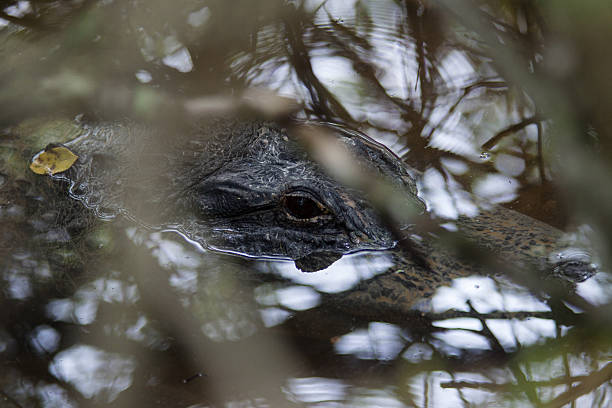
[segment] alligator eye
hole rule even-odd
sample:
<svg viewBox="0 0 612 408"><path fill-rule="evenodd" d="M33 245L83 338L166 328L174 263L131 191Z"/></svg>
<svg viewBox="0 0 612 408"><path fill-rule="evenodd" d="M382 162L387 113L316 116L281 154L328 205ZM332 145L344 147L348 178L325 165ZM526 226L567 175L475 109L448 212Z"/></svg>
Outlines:
<svg viewBox="0 0 612 408"><path fill-rule="evenodd" d="M314 218L327 212L327 210L320 203L303 194L297 193L291 193L284 196L281 202L288 215L301 220L306 220Z"/></svg>

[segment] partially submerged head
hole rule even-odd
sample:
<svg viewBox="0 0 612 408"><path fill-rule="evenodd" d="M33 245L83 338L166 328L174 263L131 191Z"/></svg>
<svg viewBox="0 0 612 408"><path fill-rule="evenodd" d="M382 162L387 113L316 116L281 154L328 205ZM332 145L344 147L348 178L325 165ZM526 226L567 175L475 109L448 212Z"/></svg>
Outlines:
<svg viewBox="0 0 612 408"><path fill-rule="evenodd" d="M396 239L383 224L376 212L360 192L346 187L327 175L320 165L311 159L294 135L272 124L251 124L244 133L247 143L229 154L228 160L211 172L204 173L192 180L181 196L197 214L196 229L206 232L205 240L213 247L253 256L287 257L295 260L298 267L306 271L315 271L326 267L345 253L366 249L380 249L393 247ZM406 173L399 173L399 160L383 147L372 143L363 136L335 131L339 143L345 144L356 161L392 179L406 191L406 199L415 200L422 204L415 194L416 190L413 182ZM211 153L209 149L202 154L203 161Z"/></svg>
<svg viewBox="0 0 612 408"><path fill-rule="evenodd" d="M70 180L72 195L99 213L115 214L121 212L152 226L173 227L207 247L253 257L277 257L294 259L301 270L312 271L322 269L346 253L367 249L382 249L394 246L395 238L360 192L344 186L326 174L322 167L310 158L294 135L272 123L223 121L219 120L202 126L189 134L168 136L136 126L116 125L89 128L89 133L71 145L80 158L75 167L61 176ZM337 128L327 127L360 165L389 179L422 209L424 204L416 197L416 187L399 159L384 147L362 135Z"/></svg>

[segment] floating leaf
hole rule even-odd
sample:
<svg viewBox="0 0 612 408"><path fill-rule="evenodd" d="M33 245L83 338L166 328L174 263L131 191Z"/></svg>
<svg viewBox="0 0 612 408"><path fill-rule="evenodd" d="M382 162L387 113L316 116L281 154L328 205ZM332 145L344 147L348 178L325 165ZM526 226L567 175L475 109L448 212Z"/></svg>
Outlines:
<svg viewBox="0 0 612 408"><path fill-rule="evenodd" d="M51 174L51 175L68 170L75 162L79 157L65 147L56 145L49 145L45 149L34 156L30 165L30 169L37 174Z"/></svg>

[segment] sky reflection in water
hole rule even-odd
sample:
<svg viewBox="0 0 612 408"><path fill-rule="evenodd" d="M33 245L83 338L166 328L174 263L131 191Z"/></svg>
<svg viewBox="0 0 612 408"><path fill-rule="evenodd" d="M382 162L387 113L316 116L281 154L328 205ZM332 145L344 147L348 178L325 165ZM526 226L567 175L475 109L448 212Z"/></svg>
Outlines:
<svg viewBox="0 0 612 408"><path fill-rule="evenodd" d="M320 307L326 295L338 294L388 270L394 264L387 252L350 254L319 273L302 273L290 262L260 262L251 281L242 287L238 267L209 260L217 256L187 242L175 233L152 233L131 226L125 232L132 244L146 253L160 268L154 270L166 284L162 294L176 299L182 313L195 319L191 334L202 335L201 342L242 342L262 334L264 328L281 329L295 317ZM426 122L416 137L428 136L427 146L454 154L440 160L440 166L426 169L420 181L421 193L434 215L451 220L463 214L475 215L478 208L461 179L480 164L491 165L470 179L471 191L491 202L502 203L514 200L526 184L540 181L533 164L524 159L538 140L535 125L521 129L522 143L483 152L480 146L500 130L536 112L531 103L516 104L504 93L486 95L483 89L461 96L475 81L500 79L488 63L476 62L468 49L446 46L435 62L441 93L433 106L425 107ZM34 353L49 360L48 370L63 385L29 382L19 376L19 392L35 394L43 405L71 406L65 385L69 385L86 399L111 403L138 380L134 375L140 363L135 357L92 342L62 338L61 323L75 325L83 333L98 330L111 338L123 337L153 351L170 349L174 341L156 327L155 315L141 307L141 287L127 271L106 269L101 276L82 277L71 295L58 294L45 299L42 310L48 322L27 327L27 343ZM480 332L485 324L506 352L558 338L572 329L549 318L443 318L432 321L435 332L425 339L411 327L380 321L363 322L329 340L334 357L351 358L349 364L371 363L372 372L399 359L411 369L444 357L476 356L492 347L490 340ZM516 375L508 366L487 367L486 362L479 372L431 370L408 376L404 383L353 381L347 372L316 375L305 373L291 374L282 388L288 399L318 407L356 406L405 407L399 392L411 393L416 405L459 407L465 399L474 404L500 403L495 392L485 389L457 389L441 386L455 381L506 383ZM398 2L364 2L373 20L367 24L357 24L356 2L329 1L314 14L314 28L323 30L342 24L368 39L371 49L354 47L357 56L372 64L378 81L390 97L423 105L423 92L414 40L404 34ZM376 95L371 85L364 81L353 60L313 41L309 56L315 76L335 96L363 130L401 155L412 150L403 136L414 126L393 103ZM478 313L515 312L550 313L544 300L504 278L476 277L456 279L450 287L440 287L430 299L414 306L418 312L442 315L449 311ZM132 75L142 84L156 84L169 73L157 69L166 66L176 75L201 72L194 44L173 33L162 34L141 27L139 49L144 62L138 63ZM228 65L237 72L243 65L248 67L243 79L251 86L260 86L303 101L309 99L309 93L284 55L265 59L252 66L254 49L232 57ZM53 276L50 266L33 253L16 251L10 254L10 267L3 271L6 298L18 303L38 296L37 285ZM604 363L580 351L529 363L529 379L546 381L558 375L588 375ZM612 300L612 285L609 275L601 274L577 285L577 292L596 305ZM197 6L184 15L187 26L202 29L215 21L210 8ZM284 45L283 31L265 25L259 30L258 45ZM64 230L51 230L34 237L41 242L56 244L70 239ZM16 204L0 208L3 222L25 217L25 209ZM29 1L21 1L3 10L10 16L23 16L32 9ZM0 353L8 353L13 347L11 336L0 329ZM566 385L542 388L540 397L548 401L565 389ZM121 311L108 321L105 309L116 308ZM321 2L308 0L304 8L314 10ZM578 405L591 406L592 399L581 398ZM240 399L227 402L227 406L240 406ZM452 102L463 97L457 109ZM0 188L5 183L4 175L0 175ZM154 376L151 383L162 381Z"/></svg>
<svg viewBox="0 0 612 408"><path fill-rule="evenodd" d="M87 398L96 397L111 403L120 392L128 388L132 382L132 373L135 368L135 362L131 357L108 352L99 349L88 345L76 345L57 354L50 365L50 372L59 379L70 383Z"/></svg>
<svg viewBox="0 0 612 408"><path fill-rule="evenodd" d="M313 273L302 273L290 262L265 262L260 269L260 274L273 273L287 280L285 284L272 288L264 282L254 293L263 325L269 327L281 325L295 313L318 307L323 293L333 294L351 289L361 281L386 271L393 263L386 252L366 252L346 256L324 271ZM414 340L410 332L394 324L373 321L365 328L359 328L336 338L333 348L338 355L350 355L360 360L392 361L399 358L411 364L418 364L431 359L434 352L456 357L467 351L491 350L487 339L475 331L482 330L482 323L474 318L451 318L434 321L434 326L443 330L434 334L429 345ZM50 365L51 374L71 384L85 397L111 401L130 386L135 363L132 358L85 344L79 344L57 352ZM451 287L440 287L429 301L416 304L416 309L433 313L443 313L449 310L468 311L472 308L479 313L500 312L549 312L550 308L527 290L502 278L476 277L455 279ZM168 271L168 283L182 298L185 305L193 304L200 295L197 290L202 264L202 249L186 242L176 233L148 233L128 228L126 233L137 244L149 249L161 268ZM48 316L54 320L75 323L85 326L95 324L100 302L128 305L138 301L139 295L135 285L112 278L99 278L80 287L71 298L49 300L46 308ZM318 401L325 407L333 401L374 401L381 406L401 406L400 402L382 389L367 389L355 388L344 381L321 378L297 378L289 381L288 392L297 400L309 403ZM553 319L530 318L522 320L512 319L487 319L485 323L507 352L556 337L559 329ZM202 321L202 333L216 341L235 340L253 335L257 330L234 327L240 322L220 318L212 321ZM49 326L41 325L31 332L32 347L40 353L53 353L58 347L61 335ZM608 281L600 277L578 284L579 291L596 302L610 301ZM146 344L156 344L148 328L149 320L140 315L125 328L125 337ZM432 386L451 380L446 372L431 372L425 377L414 377L407 386L420 387L419 381L428 381ZM440 388L431 398L439 398L449 404L457 398L455 390ZM452 381L458 381L462 378L474 380L479 375L455 372ZM488 392L471 390L472 398L486 400Z"/></svg>

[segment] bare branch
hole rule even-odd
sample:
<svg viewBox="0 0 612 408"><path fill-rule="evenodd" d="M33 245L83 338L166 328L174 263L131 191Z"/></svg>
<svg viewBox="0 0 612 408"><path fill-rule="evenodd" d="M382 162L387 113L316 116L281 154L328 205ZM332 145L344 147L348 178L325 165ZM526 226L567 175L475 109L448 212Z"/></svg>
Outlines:
<svg viewBox="0 0 612 408"><path fill-rule="evenodd" d="M610 381L612 378L612 363L609 363L598 371L594 372L586 377L581 383L565 392L561 394L551 401L543 405L543 408L554 408L561 407L594 390L606 382Z"/></svg>
<svg viewBox="0 0 612 408"><path fill-rule="evenodd" d="M482 145L483 149L488 150L495 146L502 139L508 135L512 134L530 125L534 124L538 124L542 120L537 116L533 116L525 119L520 122L510 126L502 130Z"/></svg>

